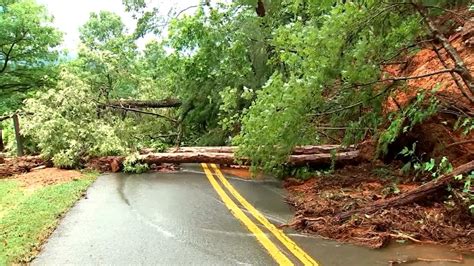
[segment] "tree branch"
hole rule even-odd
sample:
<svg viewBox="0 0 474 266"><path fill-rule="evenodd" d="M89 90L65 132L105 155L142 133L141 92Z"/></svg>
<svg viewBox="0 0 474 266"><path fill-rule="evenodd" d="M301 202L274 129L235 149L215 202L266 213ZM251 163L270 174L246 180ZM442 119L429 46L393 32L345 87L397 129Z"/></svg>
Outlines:
<svg viewBox="0 0 474 266"><path fill-rule="evenodd" d="M123 107L124 106L110 105L102 103L99 105L111 108L124 110L127 111L139 113L143 114L156 116L159 117L164 118L174 123L178 123L179 122L175 119L159 114L152 112L143 111L138 109Z"/></svg>
<svg viewBox="0 0 474 266"><path fill-rule="evenodd" d="M367 86L372 85L377 83L381 83L389 81L403 81L417 79L429 77L434 75L438 75L440 74L456 72L456 68L452 68L448 69L444 69L416 76L400 77L392 77L374 81L366 83L360 84L354 84L354 85L347 88L350 88L362 86Z"/></svg>
<svg viewBox="0 0 474 266"><path fill-rule="evenodd" d="M394 82L388 86L383 90L377 94L373 96L368 99L369 101L374 99L384 94L398 81L404 81L408 80L424 78L435 75L446 73L451 73L455 71L454 69L445 69L441 70L416 76L400 77L395 77L387 78L366 83L362 84L356 84L343 89L348 89L356 87L373 85L373 84L386 82L390 81ZM318 113L312 116L319 116L337 113L338 112L356 107L362 105L365 101L359 101L359 102L343 107L334 110Z"/></svg>
<svg viewBox="0 0 474 266"><path fill-rule="evenodd" d="M171 98L166 98L168 99L158 100L112 100L108 102L109 105L122 106L122 107L135 108L165 108L178 107L181 105L181 101L177 99Z"/></svg>
<svg viewBox="0 0 474 266"><path fill-rule="evenodd" d="M456 75L452 72L450 74L455 83L463 95L471 101L471 103L474 103L474 97L470 92L465 90L463 85L461 84ZM439 49L434 45L433 44L433 49L442 65L444 66L442 67L448 68L448 66L444 59L442 57L440 53L439 54Z"/></svg>
<svg viewBox="0 0 474 266"><path fill-rule="evenodd" d="M15 42L13 42L10 47L8 51L8 52L5 53L5 59L2 69L0 69L0 74L4 72L6 70L8 63L10 59L10 55L15 45Z"/></svg>
<svg viewBox="0 0 474 266"><path fill-rule="evenodd" d="M412 1L413 6L415 7L424 20L425 23L428 27L436 39L441 42L444 48L455 63L455 72L459 74L462 78L465 83L472 93L474 94L474 80L469 70L466 66L463 60L459 54L449 41L440 31L435 24L431 19L428 14L425 7L421 6L417 4Z"/></svg>

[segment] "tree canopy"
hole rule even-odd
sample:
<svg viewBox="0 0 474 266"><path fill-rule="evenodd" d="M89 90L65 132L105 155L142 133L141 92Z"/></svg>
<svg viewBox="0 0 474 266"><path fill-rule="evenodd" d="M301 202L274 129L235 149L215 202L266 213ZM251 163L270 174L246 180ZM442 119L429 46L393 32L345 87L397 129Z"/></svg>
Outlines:
<svg viewBox="0 0 474 266"><path fill-rule="evenodd" d="M53 86L57 73L56 68L58 64L59 51L54 49L61 43L62 34L51 25L52 19L48 14L44 7L31 0L2 0L0 3L0 114L14 110L19 107L22 100L27 97L29 91L47 86Z"/></svg>
<svg viewBox="0 0 474 266"><path fill-rule="evenodd" d="M254 166L269 171L279 172L286 158L295 146L329 142L356 143L370 136L377 138L381 154L402 133L441 110L438 101L429 101L429 107L423 95L410 107L398 109L389 115L384 105L393 93L407 89L407 81L418 77L396 77L387 73L387 66L397 65L397 60L415 53L434 37L429 25L433 17L452 13L451 9L466 6L468 1L309 1L281 1L245 0L222 3L202 1L199 5L171 12L168 17L160 17L157 6L151 6L145 1L125 0L124 5L137 21L135 33L127 28L118 15L105 11L91 14L89 19L80 29L79 53L76 58L57 64L58 54L53 48L60 42L60 34L49 25L50 19L43 8L30 1L3 1L1 34L9 41L2 45L4 69L0 74L2 93L9 92L9 99L14 99L13 92L36 87L45 87L66 98L75 90L90 102L84 111L77 111L73 96L60 107L70 109L59 112L66 120L75 121L70 127L94 127L100 123L109 125L117 135L121 148L113 151L127 153L144 146L199 145L239 145L239 156L250 159ZM114 103L129 100L159 100L170 99L181 104L176 108L158 108L121 106ZM36 108L49 110L60 98L45 97L41 91L28 102L25 109L34 114ZM38 138L53 131L45 127L47 116L38 120L33 116L27 133ZM161 34L142 49L137 48L136 40L147 34ZM459 26L456 18L448 19L438 30L447 32ZM457 67L427 74L434 75L445 73L463 76ZM460 115L464 128L473 124L470 116ZM80 154L98 154L88 145L83 145ZM95 122L80 126L79 120ZM60 147L54 152L45 152L51 157Z"/></svg>

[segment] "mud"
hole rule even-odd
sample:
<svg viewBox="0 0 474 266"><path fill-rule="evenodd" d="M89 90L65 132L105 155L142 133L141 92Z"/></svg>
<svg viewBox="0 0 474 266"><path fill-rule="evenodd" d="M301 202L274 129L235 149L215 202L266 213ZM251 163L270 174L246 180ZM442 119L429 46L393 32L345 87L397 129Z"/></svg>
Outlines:
<svg viewBox="0 0 474 266"><path fill-rule="evenodd" d="M10 178L20 181L24 187L30 188L34 188L57 184L66 183L71 181L78 180L84 176L81 172L74 170L66 170L55 168L45 168L43 169L33 170L33 171L11 177Z"/></svg>
<svg viewBox="0 0 474 266"><path fill-rule="evenodd" d="M319 235L325 237L372 248L380 248L394 240L421 243L432 243L448 245L457 250L468 252L474 252L474 229L472 225L474 221L467 208L458 204L445 192L430 196L423 201L400 207L381 210L373 214L356 216L347 221L340 223L333 217L338 213L364 206L379 199L392 197L412 189L421 183L411 183L411 179L398 173L397 166L371 165L367 164L358 166L348 166L331 174L310 179L304 182L293 179L285 180L285 186L289 192L287 199L289 203L295 207L296 211L294 221L288 225L298 230Z"/></svg>
<svg viewBox="0 0 474 266"><path fill-rule="evenodd" d="M13 175L25 173L29 172L33 169L45 165L50 165L38 156L22 156L24 157L10 158L4 158L2 163L0 163L0 179L8 177Z"/></svg>

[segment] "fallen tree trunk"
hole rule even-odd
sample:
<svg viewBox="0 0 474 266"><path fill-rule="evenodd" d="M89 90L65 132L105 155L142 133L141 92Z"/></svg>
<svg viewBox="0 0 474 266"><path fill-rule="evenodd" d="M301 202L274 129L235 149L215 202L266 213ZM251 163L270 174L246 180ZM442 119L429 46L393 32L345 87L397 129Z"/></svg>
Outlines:
<svg viewBox="0 0 474 266"><path fill-rule="evenodd" d="M198 147L185 147L171 148L166 151L169 153L207 153L205 152L212 153L232 153L236 152L237 148L236 146L210 146L202 147L196 146Z"/></svg>
<svg viewBox="0 0 474 266"><path fill-rule="evenodd" d="M301 146L295 147L292 154L294 155L311 154L330 153L334 150L337 152L351 151L349 150L355 148L354 146L346 147L339 145L309 145L307 146ZM171 148L166 152L173 153L184 153L188 152L193 153L233 153L237 151L238 147L236 146L215 146L213 147L210 146L206 147L187 147Z"/></svg>
<svg viewBox="0 0 474 266"><path fill-rule="evenodd" d="M433 180L422 185L412 190L395 197L383 200L376 201L368 206L361 208L340 213L336 217L339 221L343 221L358 213L365 214L370 214L382 209L404 205L412 203L424 198L430 194L437 191L442 188L446 187L446 185L455 181L454 177L458 175L468 173L474 170L474 161L470 161L470 162L462 165L456 168L450 173L442 176L437 179Z"/></svg>
<svg viewBox="0 0 474 266"><path fill-rule="evenodd" d="M294 155L303 154L308 154L327 153L331 153L332 151L341 152L347 152L355 149L355 148L354 144L348 147L344 147L340 145L310 145L306 146L299 146L294 148L293 153Z"/></svg>
<svg viewBox="0 0 474 266"><path fill-rule="evenodd" d="M243 164L249 164L249 159L237 159L233 153L205 152L207 153L193 152L181 152L171 153L167 153L155 153L140 155L139 160L148 164L165 163L205 163L228 164L238 164L239 162ZM320 154L312 154L290 155L287 162L291 165L298 166L309 164L313 165L330 164L333 159L338 163L347 163L356 161L359 156L359 151L349 151L345 152L336 153L333 155L328 153Z"/></svg>

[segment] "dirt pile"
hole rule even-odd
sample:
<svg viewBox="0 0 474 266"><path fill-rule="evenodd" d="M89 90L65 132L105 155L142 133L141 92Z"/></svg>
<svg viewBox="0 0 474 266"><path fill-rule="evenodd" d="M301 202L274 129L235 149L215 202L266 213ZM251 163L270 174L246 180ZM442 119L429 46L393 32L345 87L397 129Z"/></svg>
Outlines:
<svg viewBox="0 0 474 266"><path fill-rule="evenodd" d="M468 106L472 107L472 103L468 97L473 97L472 93L458 74L452 73L446 73L429 76L424 78L411 79L407 81L407 89L403 91L396 91L386 104L387 111L393 111L405 106L413 100L418 92L423 91L430 91L437 88L437 94L443 98L451 100L450 104L458 104L462 107ZM413 77L425 75L446 69L451 69L455 67L454 62L442 46L442 44L435 41L424 41L422 47L422 49L416 53L410 55L410 50L406 50L399 63L383 67L388 75L400 77ZM466 19L461 19L457 23L462 26L457 29L448 29L455 32L448 38L450 43L464 62L466 68L473 74L474 68L474 46L470 44L474 41L474 20L472 16L474 12L466 10L459 10L460 16L457 18L466 18L471 17L470 21ZM449 19L449 17L445 18L440 18L439 24ZM463 91L468 92L469 96L463 95ZM459 81L457 84L456 79Z"/></svg>
<svg viewBox="0 0 474 266"><path fill-rule="evenodd" d="M79 179L84 175L80 172L75 170L66 170L55 168L46 168L34 170L30 172L14 176L14 180L18 180L26 187L31 188L42 187L56 184L65 183Z"/></svg>
<svg viewBox="0 0 474 266"><path fill-rule="evenodd" d="M380 165L376 166L367 164L358 166L348 166L330 175L311 179L305 182L301 182L290 179L285 182L285 187L289 190L288 202L296 208L296 215L294 221L290 225L296 229L304 231L345 242L376 248L382 247L393 239L423 243L438 243L450 245L459 250L474 252L474 217L469 214L468 208L459 203L446 191L431 195L423 201L401 207L384 209L369 215L364 214L356 215L344 222L337 221L334 216L344 211L360 208L380 199L390 198L410 190L420 185L399 173L397 165L391 166Z"/></svg>
<svg viewBox="0 0 474 266"><path fill-rule="evenodd" d="M95 170L101 172L118 172L121 170L121 166L124 160L124 158L123 157L113 156L106 156L102 157L98 157L89 159L85 164L85 168Z"/></svg>
<svg viewBox="0 0 474 266"><path fill-rule="evenodd" d="M26 173L37 167L44 165L50 165L38 156L22 156L24 157L8 158L4 158L3 163L0 163L0 178L3 178L17 174Z"/></svg>

